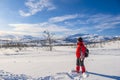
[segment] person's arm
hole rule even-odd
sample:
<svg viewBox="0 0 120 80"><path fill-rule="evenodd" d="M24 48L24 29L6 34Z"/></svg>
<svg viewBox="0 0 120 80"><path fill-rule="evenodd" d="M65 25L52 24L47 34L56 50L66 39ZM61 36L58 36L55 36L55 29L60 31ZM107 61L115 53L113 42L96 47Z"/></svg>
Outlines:
<svg viewBox="0 0 120 80"><path fill-rule="evenodd" d="M81 59L82 61L85 57L86 48L84 44L82 44L81 49Z"/></svg>
<svg viewBox="0 0 120 80"><path fill-rule="evenodd" d="M76 57L79 58L80 58L80 47L78 43L77 44L76 53Z"/></svg>

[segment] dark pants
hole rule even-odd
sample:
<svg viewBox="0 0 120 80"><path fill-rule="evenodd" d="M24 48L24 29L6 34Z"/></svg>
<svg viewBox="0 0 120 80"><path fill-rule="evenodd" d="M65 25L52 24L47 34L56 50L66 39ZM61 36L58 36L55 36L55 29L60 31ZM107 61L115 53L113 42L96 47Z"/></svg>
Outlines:
<svg viewBox="0 0 120 80"><path fill-rule="evenodd" d="M82 60L79 58L77 58L76 63L77 66L84 66L84 59Z"/></svg>
<svg viewBox="0 0 120 80"><path fill-rule="evenodd" d="M82 72L83 74L86 70L84 64L84 59L82 60L79 58L77 58L76 63L76 70L79 74L80 68L81 66Z"/></svg>

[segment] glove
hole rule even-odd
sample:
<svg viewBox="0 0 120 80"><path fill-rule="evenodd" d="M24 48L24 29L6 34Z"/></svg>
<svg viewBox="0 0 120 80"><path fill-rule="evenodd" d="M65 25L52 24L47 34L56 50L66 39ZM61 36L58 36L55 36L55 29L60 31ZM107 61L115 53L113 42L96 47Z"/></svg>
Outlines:
<svg viewBox="0 0 120 80"><path fill-rule="evenodd" d="M85 58L85 54L84 56L82 52L80 57L81 61Z"/></svg>

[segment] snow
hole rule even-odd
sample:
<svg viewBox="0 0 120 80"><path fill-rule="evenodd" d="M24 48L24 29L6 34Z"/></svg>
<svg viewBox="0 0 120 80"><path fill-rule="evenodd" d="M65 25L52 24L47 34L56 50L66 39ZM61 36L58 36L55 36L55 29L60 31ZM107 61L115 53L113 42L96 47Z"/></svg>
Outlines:
<svg viewBox="0 0 120 80"><path fill-rule="evenodd" d="M25 48L20 51L19 52L17 48L7 48L9 49L1 48L0 51L0 80L75 80L71 78L70 70L75 69L76 64L75 51L75 47L65 46L57 46L53 48L53 51L47 51L47 48L36 47L32 48L33 47ZM85 59L85 64L87 72L89 75L89 77L84 79L85 80L120 80L120 71L119 67L120 63L120 49L119 45L120 41L115 41L117 42L107 42L103 47L99 47L97 43L97 47L93 48L87 48L90 50L90 54L88 58ZM110 47L111 46L113 47Z"/></svg>

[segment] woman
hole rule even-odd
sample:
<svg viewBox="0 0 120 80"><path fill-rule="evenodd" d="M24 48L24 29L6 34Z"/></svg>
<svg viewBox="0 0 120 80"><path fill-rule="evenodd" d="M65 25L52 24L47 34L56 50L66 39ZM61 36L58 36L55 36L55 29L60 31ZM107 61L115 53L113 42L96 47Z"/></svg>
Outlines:
<svg viewBox="0 0 120 80"><path fill-rule="evenodd" d="M78 39L76 53L76 59L77 57L76 64L76 70L78 74L80 71L80 67L82 69L82 73L85 73L86 71L84 63L85 55L86 48L83 42L83 40L80 36Z"/></svg>

